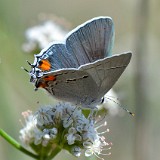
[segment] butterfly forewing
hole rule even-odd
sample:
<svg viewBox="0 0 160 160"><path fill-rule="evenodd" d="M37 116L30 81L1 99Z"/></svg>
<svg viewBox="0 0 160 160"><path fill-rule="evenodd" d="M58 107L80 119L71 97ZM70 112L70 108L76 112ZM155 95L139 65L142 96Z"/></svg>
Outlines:
<svg viewBox="0 0 160 160"><path fill-rule="evenodd" d="M74 30L73 31L67 39L66 42L66 47L68 51L74 55L74 59L77 59L79 66L88 63L93 62L96 60L101 59L111 54L112 46L113 46L114 34L114 26L111 18L103 17L98 17L100 18L93 19L88 22L85 23Z"/></svg>
<svg viewBox="0 0 160 160"><path fill-rule="evenodd" d="M77 68L81 65L92 62L96 60L101 59L109 55L111 52L114 36L114 28L113 23L111 18L105 17L100 17L93 19L79 26L72 31L68 34L68 37L66 37L66 43L53 43L48 47L42 50L39 54L35 56L35 61L33 65L37 67L39 66L39 62L44 59L48 61L51 65L51 67L49 71L54 70L56 70L64 68Z"/></svg>
<svg viewBox="0 0 160 160"><path fill-rule="evenodd" d="M62 68L74 68L78 67L77 62L74 58L73 60L73 55L67 50L65 45L63 44L55 44L51 45L46 51L41 50L43 51L43 55L40 57L43 61L43 59L47 59L50 62L51 66L51 70L56 70Z"/></svg>

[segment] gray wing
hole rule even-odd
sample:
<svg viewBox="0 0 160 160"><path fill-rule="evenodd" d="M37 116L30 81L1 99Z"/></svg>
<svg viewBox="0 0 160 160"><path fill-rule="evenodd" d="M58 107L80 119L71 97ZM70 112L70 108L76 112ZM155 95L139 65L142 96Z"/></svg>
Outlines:
<svg viewBox="0 0 160 160"><path fill-rule="evenodd" d="M88 74L92 76L92 77L96 83L98 87L97 93L98 91L98 95L97 99L103 97L113 86L119 78L129 63L131 58L132 53L125 53L123 54L117 55L107 58L102 59L104 60L100 60L90 64L81 66L79 69L83 71L88 73Z"/></svg>
<svg viewBox="0 0 160 160"><path fill-rule="evenodd" d="M97 17L99 18L95 18L79 26L74 30L72 31L66 40L66 47L69 52L74 55L74 56L77 61L79 66L88 63L93 62L96 60L101 59L107 56L112 53L111 52L112 48L114 39L114 27L112 19L108 17Z"/></svg>
<svg viewBox="0 0 160 160"><path fill-rule="evenodd" d="M114 29L112 19L104 17L98 17L100 18L90 20L83 24L78 27L74 30L69 33L69 37L66 40L66 44L60 43L54 43L48 47L46 49L42 50L40 54L36 55L36 59L40 58L43 59L48 59L51 64L51 70L57 70L63 68L77 68L81 65L91 62L109 55L111 51L113 40Z"/></svg>
<svg viewBox="0 0 160 160"><path fill-rule="evenodd" d="M48 73L39 79L37 83L43 83L43 79L47 78L45 77L54 76L55 78L56 79L52 81L48 81L47 84L48 87L45 87L45 88L50 94L58 99L74 103L75 104L79 104L88 105L91 101L96 99L97 95L97 86L95 82L89 74L83 71L81 71L74 69L65 69L57 71L49 73Z"/></svg>
<svg viewBox="0 0 160 160"><path fill-rule="evenodd" d="M51 46L44 51L45 50L42 50L43 52L42 56L39 57L42 59L48 59L48 60L51 64L51 70L57 70L63 68L76 68L78 67L77 62L74 58L72 54L73 53L68 52L66 48L65 44L52 44ZM36 55L37 58L40 55Z"/></svg>

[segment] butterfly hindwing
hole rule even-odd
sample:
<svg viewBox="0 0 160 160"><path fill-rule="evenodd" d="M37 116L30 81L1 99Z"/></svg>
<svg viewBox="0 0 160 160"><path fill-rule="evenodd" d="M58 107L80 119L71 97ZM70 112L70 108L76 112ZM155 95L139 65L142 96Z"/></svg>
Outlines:
<svg viewBox="0 0 160 160"><path fill-rule="evenodd" d="M93 63L81 66L80 69L88 73L95 81L98 87L97 93L98 91L98 95L97 99L103 97L113 86L119 78L129 63L131 58L131 53L123 53L125 54L116 55L111 57L107 57L102 60L99 60Z"/></svg>
<svg viewBox="0 0 160 160"><path fill-rule="evenodd" d="M37 86L40 84L46 84L42 86L45 89L53 96L58 99L64 100L65 101L72 102L75 104L83 104L81 105L89 104L96 99L97 95L97 85L90 75L86 72L75 69L65 69L54 72L55 71L46 74L37 81ZM49 79L49 77L54 77L54 79Z"/></svg>

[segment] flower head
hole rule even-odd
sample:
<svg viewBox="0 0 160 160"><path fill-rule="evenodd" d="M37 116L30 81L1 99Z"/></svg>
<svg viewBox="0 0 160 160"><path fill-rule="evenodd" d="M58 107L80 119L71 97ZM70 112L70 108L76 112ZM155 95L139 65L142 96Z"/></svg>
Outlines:
<svg viewBox="0 0 160 160"><path fill-rule="evenodd" d="M98 133L98 128L106 126L106 123L97 126L96 122L90 118L86 118L82 113L81 109L75 107L68 103L60 103L53 106L46 106L41 108L33 115L32 112L28 111L23 114L25 118L26 124L23 129L20 130L20 138L23 143L30 146L35 151L39 154L39 148L47 148L47 155L52 153L56 147L67 150L75 156L80 156L83 148L86 156L96 155L98 158L104 149L102 148L109 144L105 142L105 138L100 135L108 131L108 130L102 133Z"/></svg>

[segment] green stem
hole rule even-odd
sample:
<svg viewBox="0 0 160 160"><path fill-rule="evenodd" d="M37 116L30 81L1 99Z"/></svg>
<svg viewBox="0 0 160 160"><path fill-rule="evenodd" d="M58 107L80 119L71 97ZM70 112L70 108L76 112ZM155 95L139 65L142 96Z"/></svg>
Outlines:
<svg viewBox="0 0 160 160"><path fill-rule="evenodd" d="M58 146L56 147L55 147L53 151L46 159L46 160L50 160L56 156L61 150L62 149Z"/></svg>
<svg viewBox="0 0 160 160"><path fill-rule="evenodd" d="M39 159L39 156L32 153L27 150L23 147L14 139L10 136L4 131L1 129L0 130L0 135L13 146L22 152L28 155L29 156L30 156L35 159Z"/></svg>

